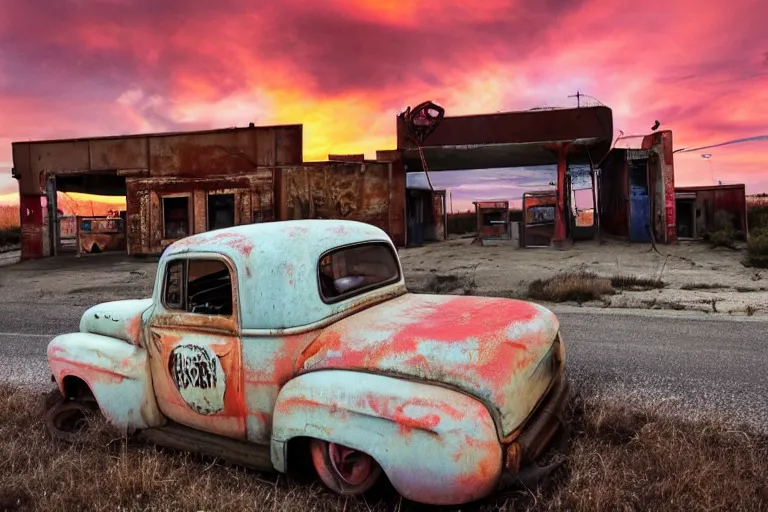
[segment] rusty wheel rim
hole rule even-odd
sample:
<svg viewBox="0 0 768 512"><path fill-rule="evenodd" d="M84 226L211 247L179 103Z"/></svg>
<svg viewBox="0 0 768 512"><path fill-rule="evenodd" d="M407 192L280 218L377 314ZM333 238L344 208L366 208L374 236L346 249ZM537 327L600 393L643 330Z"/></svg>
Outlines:
<svg viewBox="0 0 768 512"><path fill-rule="evenodd" d="M337 476L347 484L353 486L357 486L365 483L372 474L374 465L371 457L365 453L334 443L328 443L328 450L330 461L333 469Z"/></svg>

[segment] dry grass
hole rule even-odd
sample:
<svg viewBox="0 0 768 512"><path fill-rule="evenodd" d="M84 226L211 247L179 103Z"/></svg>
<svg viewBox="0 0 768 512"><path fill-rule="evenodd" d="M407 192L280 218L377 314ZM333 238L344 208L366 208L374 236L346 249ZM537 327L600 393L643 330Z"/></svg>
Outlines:
<svg viewBox="0 0 768 512"><path fill-rule="evenodd" d="M582 271L571 273L561 273L548 279L536 279L528 285L528 297L534 300L554 302L563 302L574 301L579 303L601 299L605 295L611 295L615 292L610 279L601 277L591 272Z"/></svg>
<svg viewBox="0 0 768 512"><path fill-rule="evenodd" d="M99 426L82 446L57 445L50 441L40 420L42 396L0 384L0 510L80 510L207 510L346 511L423 510L420 506L401 500L384 486L364 501L338 497L329 493L313 480L296 481L224 466L190 456L163 452L144 446L130 444L110 434L109 427ZM652 412L588 403L576 396L568 413L573 435L564 467L547 487L537 492L517 492L461 508L465 510L557 510L580 511L605 510L768 510L768 437L728 428L714 422L690 423L662 417Z"/></svg>
<svg viewBox="0 0 768 512"><path fill-rule="evenodd" d="M0 205L0 232L9 228L18 228L20 225L20 213L18 205Z"/></svg>
<svg viewBox="0 0 768 512"><path fill-rule="evenodd" d="M717 284L699 283L691 283L689 284L685 284L680 287L680 289L685 290L709 290L726 289L730 287L724 285Z"/></svg>
<svg viewBox="0 0 768 512"><path fill-rule="evenodd" d="M619 289L633 291L643 291L664 288L665 284L664 282L658 279L646 278L634 276L621 275L619 276L615 276L610 279L611 284L614 288Z"/></svg>
<svg viewBox="0 0 768 512"><path fill-rule="evenodd" d="M475 278L475 274L478 263L467 269L458 269L456 274L442 274L432 273L422 286L414 286L410 288L416 293L439 294L449 294L459 292L465 295L474 295L477 287Z"/></svg>

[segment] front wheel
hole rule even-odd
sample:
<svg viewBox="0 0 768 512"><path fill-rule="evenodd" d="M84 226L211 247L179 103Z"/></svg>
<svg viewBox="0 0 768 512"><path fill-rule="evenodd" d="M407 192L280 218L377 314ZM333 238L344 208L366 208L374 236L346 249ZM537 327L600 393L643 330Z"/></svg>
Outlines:
<svg viewBox="0 0 768 512"><path fill-rule="evenodd" d="M51 436L57 440L69 443L75 443L81 440L87 432L94 415L93 409L79 402L65 399L62 397L49 408L45 415L45 424Z"/></svg>
<svg viewBox="0 0 768 512"><path fill-rule="evenodd" d="M338 494L351 496L363 494L373 487L378 480L382 472L381 468L371 456L362 452L338 444L312 438L310 448L313 464L320 478L326 486Z"/></svg>

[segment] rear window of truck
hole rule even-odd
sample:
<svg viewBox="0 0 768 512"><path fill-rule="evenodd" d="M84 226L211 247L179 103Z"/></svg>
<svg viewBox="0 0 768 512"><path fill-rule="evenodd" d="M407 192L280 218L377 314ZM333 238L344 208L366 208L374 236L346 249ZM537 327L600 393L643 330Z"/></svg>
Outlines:
<svg viewBox="0 0 768 512"><path fill-rule="evenodd" d="M365 243L347 246L335 249L324 254L321 258L318 265L318 275L321 298L326 303L337 302L400 281L400 271L396 256L390 245L383 243Z"/></svg>

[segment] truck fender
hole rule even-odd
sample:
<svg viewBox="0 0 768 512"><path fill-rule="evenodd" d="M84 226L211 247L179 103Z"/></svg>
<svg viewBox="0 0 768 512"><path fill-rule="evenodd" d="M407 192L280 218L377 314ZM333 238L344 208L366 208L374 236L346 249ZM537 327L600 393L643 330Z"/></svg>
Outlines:
<svg viewBox="0 0 768 512"><path fill-rule="evenodd" d="M87 333L72 333L55 337L48 345L47 352L50 369L61 393L65 394L65 379L72 377L80 379L86 383L108 422L123 432L128 432L162 425L165 420L158 407L154 393L147 351L145 349L111 337Z"/></svg>
<svg viewBox="0 0 768 512"><path fill-rule="evenodd" d="M282 473L287 470L286 458L288 442L293 438L308 437L340 444L366 453L375 459L397 491L405 498L438 505L465 503L481 498L495 489L502 471L502 451L493 419L485 406L478 400L449 388L387 376L346 370L321 370L300 375L284 385L278 394L273 419L271 454L273 466Z"/></svg>

